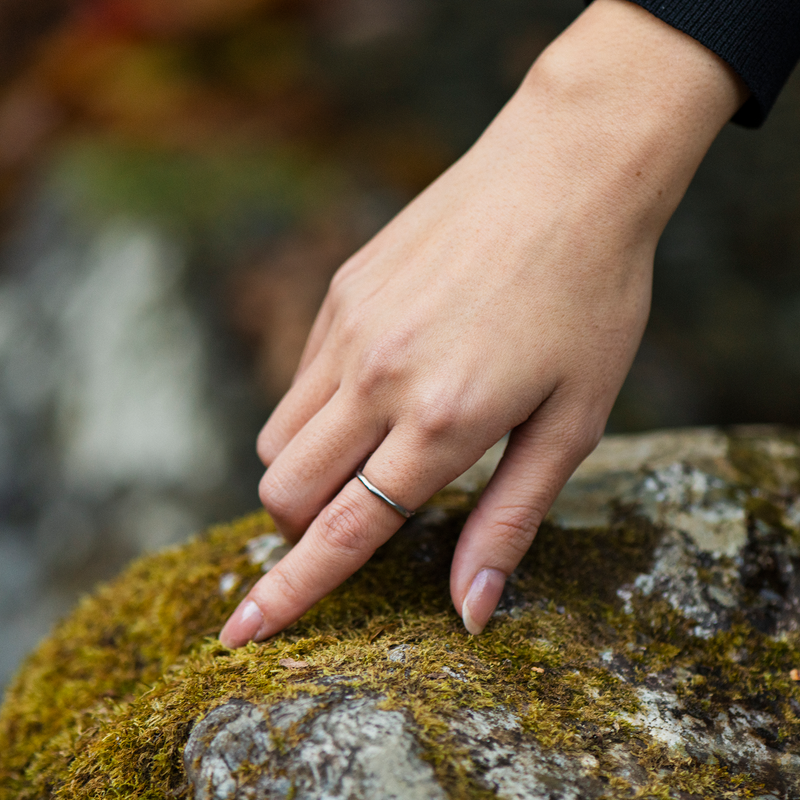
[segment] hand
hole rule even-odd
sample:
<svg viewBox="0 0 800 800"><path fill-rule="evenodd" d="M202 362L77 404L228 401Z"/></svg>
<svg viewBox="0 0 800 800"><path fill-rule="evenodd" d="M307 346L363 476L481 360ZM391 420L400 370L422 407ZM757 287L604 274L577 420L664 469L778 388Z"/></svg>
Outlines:
<svg viewBox="0 0 800 800"><path fill-rule="evenodd" d="M316 320L293 385L260 434L257 450L268 468L260 487L261 499L284 535L298 544L253 589L223 629L221 640L230 647L277 633L360 567L403 523L401 516L352 477L362 461L368 479L405 508L416 508L471 465L509 430L512 435L501 463L462 532L453 561L450 593L470 633L480 632L497 604L505 580L528 549L539 525L569 475L597 443L641 338L648 314L653 256L658 237L714 135L744 99L743 89L724 64L697 43L623 0L599 0L539 59L523 85L475 146L339 270Z"/></svg>

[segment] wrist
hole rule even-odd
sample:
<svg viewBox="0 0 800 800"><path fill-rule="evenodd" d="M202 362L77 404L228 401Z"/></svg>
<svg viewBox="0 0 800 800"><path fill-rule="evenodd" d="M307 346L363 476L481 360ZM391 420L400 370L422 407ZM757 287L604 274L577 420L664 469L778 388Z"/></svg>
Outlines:
<svg viewBox="0 0 800 800"><path fill-rule="evenodd" d="M488 135L502 134L518 152L527 153L539 173L543 167L553 180L566 177L575 191L585 191L592 202L588 213L612 216L658 237L717 133L746 98L746 88L728 65L700 44L627 0L597 0L543 52Z"/></svg>

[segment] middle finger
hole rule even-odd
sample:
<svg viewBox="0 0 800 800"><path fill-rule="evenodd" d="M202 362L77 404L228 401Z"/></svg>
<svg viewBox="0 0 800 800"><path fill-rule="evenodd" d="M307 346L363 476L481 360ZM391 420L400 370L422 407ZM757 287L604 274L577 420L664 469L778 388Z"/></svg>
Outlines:
<svg viewBox="0 0 800 800"><path fill-rule="evenodd" d="M311 522L353 474L358 466L387 434L386 422L373 416L365 409L361 410L340 389L294 436L271 463L259 486L259 494L262 502L273 518L280 531L289 539L295 541L302 535Z"/></svg>

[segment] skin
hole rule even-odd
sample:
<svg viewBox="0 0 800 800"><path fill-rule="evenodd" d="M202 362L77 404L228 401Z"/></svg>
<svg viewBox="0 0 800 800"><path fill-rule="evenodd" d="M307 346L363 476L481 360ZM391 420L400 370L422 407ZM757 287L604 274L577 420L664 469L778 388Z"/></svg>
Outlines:
<svg viewBox="0 0 800 800"><path fill-rule="evenodd" d="M496 606L505 581L529 547L547 510L572 472L596 445L640 341L649 312L653 258L657 241L714 137L747 97L746 89L726 64L700 44L625 0L596 0L539 58L517 92L473 147L338 270L315 322L293 385L260 433L257 450L267 468L259 495L281 531L297 546L251 590L221 632L220 640L231 648L278 633L359 568L405 520L352 476L361 463L369 480L406 508L415 509L470 466L509 430L511 437L503 459L462 533L452 561L452 600L470 633L480 633Z"/></svg>

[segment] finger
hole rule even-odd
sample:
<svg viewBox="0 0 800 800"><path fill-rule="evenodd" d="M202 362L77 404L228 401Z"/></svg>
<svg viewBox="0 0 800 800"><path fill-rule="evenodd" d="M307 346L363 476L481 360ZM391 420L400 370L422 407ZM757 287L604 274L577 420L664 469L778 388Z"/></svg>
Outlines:
<svg viewBox="0 0 800 800"><path fill-rule="evenodd" d="M227 647L236 648L252 640L259 641L278 632L296 620L315 603L335 588L367 561L374 551L398 529L404 520L386 504L369 494L357 480L351 480L323 511L293 549L256 584L225 625L220 634L220 641Z"/></svg>
<svg viewBox="0 0 800 800"><path fill-rule="evenodd" d="M309 334L299 363L292 382L293 386L308 368L319 353L329 333L333 317L332 305L326 296L318 312Z"/></svg>
<svg viewBox="0 0 800 800"><path fill-rule="evenodd" d="M454 556L451 577L451 593L454 604L470 634L480 633L497 606L507 577L516 567L529 548L544 517L570 475L599 442L605 417L599 423L595 411L585 415L580 406L565 407L554 394L529 420L514 430L498 467L463 529Z"/></svg>
<svg viewBox="0 0 800 800"><path fill-rule="evenodd" d="M386 436L386 422L371 417L365 412L359 413L351 398L338 391L321 410L305 424L273 461L260 482L259 495L262 503L272 517L281 533L292 542L298 540L314 519L353 475L358 467Z"/></svg>
<svg viewBox="0 0 800 800"><path fill-rule="evenodd" d="M329 365L320 361L308 369L291 387L281 400L258 435L256 447L259 457L264 465L269 467L302 427L327 404L339 387L338 379Z"/></svg>
<svg viewBox="0 0 800 800"><path fill-rule="evenodd" d="M227 647L237 647L251 640L261 640L285 628L362 566L380 545L384 544L400 527L405 518L364 487L358 479L352 479L321 512L295 547L266 575L260 580L228 621L220 634L220 639ZM363 469L372 483L405 508L414 509L466 468L480 453L466 451L462 457L454 459L445 446L420 447L418 436L394 428Z"/></svg>

